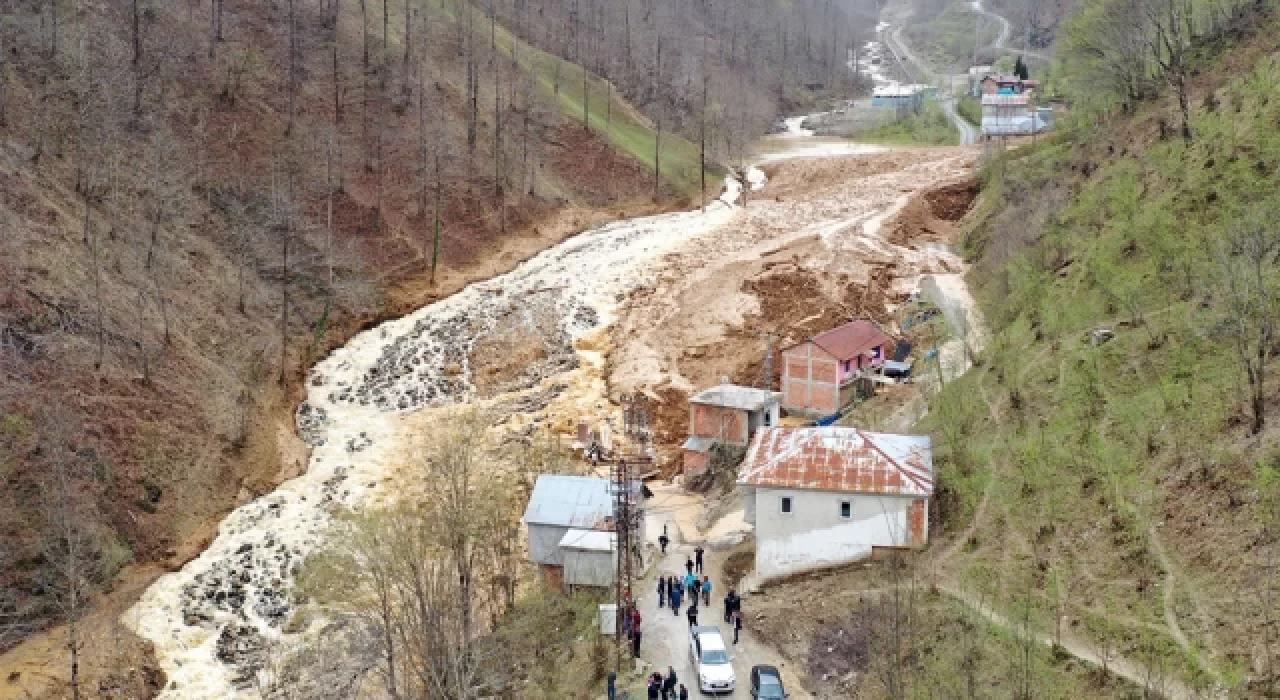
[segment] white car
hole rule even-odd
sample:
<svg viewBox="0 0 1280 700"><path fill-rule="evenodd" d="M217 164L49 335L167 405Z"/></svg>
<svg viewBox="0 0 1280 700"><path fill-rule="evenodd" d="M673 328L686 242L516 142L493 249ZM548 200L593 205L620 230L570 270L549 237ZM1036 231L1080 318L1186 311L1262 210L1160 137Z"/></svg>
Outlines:
<svg viewBox="0 0 1280 700"><path fill-rule="evenodd" d="M690 631L690 652L694 668L698 676L698 687L704 693L730 693L734 691L736 684L735 674L727 648L718 628L714 626L693 626Z"/></svg>

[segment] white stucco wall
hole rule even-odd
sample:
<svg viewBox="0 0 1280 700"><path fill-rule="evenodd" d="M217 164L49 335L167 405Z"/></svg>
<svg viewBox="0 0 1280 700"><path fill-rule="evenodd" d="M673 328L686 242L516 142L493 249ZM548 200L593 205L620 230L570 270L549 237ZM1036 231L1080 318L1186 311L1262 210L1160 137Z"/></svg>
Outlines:
<svg viewBox="0 0 1280 700"><path fill-rule="evenodd" d="M910 542L908 523L908 509L914 498L891 496L755 487L754 512L756 543L756 573L763 580L799 572L851 562L869 556L873 546L908 546ZM792 498L792 513L781 513L781 499L784 495ZM841 518L841 501L851 502L851 518Z"/></svg>

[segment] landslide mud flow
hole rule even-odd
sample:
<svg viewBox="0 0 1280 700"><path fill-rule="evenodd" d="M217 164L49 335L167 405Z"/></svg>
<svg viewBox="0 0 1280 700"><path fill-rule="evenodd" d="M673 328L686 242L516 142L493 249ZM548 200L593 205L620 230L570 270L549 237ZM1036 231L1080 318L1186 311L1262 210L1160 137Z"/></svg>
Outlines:
<svg viewBox="0 0 1280 700"><path fill-rule="evenodd" d="M293 580L307 554L321 543L335 511L389 500L403 489L398 483L412 437L450 405L478 403L493 411L501 429L527 435L542 425L566 433L577 420L599 422L616 417L606 394L609 381L650 388L663 382L690 385L669 357L732 324L754 307L740 292L742 283L770 252L791 246L799 264L845 270L859 280L867 258L903 260L920 270L947 265L945 252L912 250L886 242L877 226L905 204L910 193L964 173L974 155L962 149L796 160L772 166L779 180L766 186L760 172L748 172L752 198L747 209L729 203L741 189L737 182L727 182L726 195L706 210L634 219L591 230L549 249L510 272L363 333L315 367L309 377L307 398L297 411L298 432L312 448L308 472L229 514L209 548L181 570L160 578L124 618L125 623L153 644L168 681L162 698L256 697L255 680L272 648L288 647L324 625L318 618L305 630L283 631L293 609ZM619 340L617 371L606 377L610 339ZM661 289L646 306L633 301Z"/></svg>
<svg viewBox="0 0 1280 700"><path fill-rule="evenodd" d="M170 682L161 697L194 698L252 697L255 676L265 663L268 647L286 636L281 628L291 612L293 579L307 554L320 542L334 511L341 507L360 508L385 489L404 460L403 451L421 414L435 406L480 400L475 384L477 346L519 324L539 334L538 360L524 364L501 385L507 396L524 400L494 400L495 408L513 413L539 414L559 400L566 412L585 416L603 402L602 357L590 349L589 333L610 321L617 301L652 278L659 257L731 221L740 209L716 201L707 210L635 219L588 231L542 253L509 273L469 287L453 296L361 334L315 367L309 376L307 399L296 412L299 432L312 448L308 472L232 512L220 526L217 538L202 554L178 571L160 578L124 617L124 622L155 645L157 657Z"/></svg>

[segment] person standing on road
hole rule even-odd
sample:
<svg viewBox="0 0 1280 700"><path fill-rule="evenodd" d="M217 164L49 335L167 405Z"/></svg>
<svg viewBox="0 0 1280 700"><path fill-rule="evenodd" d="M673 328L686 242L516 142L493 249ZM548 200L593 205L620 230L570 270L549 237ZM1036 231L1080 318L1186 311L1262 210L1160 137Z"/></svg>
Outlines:
<svg viewBox="0 0 1280 700"><path fill-rule="evenodd" d="M655 674L649 677L647 687L647 696L648 700L659 700L660 685L655 677L659 674Z"/></svg>
<svg viewBox="0 0 1280 700"><path fill-rule="evenodd" d="M739 636L742 629L742 616L741 612L735 612L733 616L733 621L734 637L733 644L736 645L739 643Z"/></svg>
<svg viewBox="0 0 1280 700"><path fill-rule="evenodd" d="M640 653L642 633L637 629L632 633L632 645L633 657L639 658Z"/></svg>
<svg viewBox="0 0 1280 700"><path fill-rule="evenodd" d="M664 700L675 700L677 680L677 676L673 666L668 666L668 673L663 681L661 689L661 695Z"/></svg>
<svg viewBox="0 0 1280 700"><path fill-rule="evenodd" d="M686 593L690 595L694 595L694 582L697 578L691 572L685 576L683 582Z"/></svg>
<svg viewBox="0 0 1280 700"><path fill-rule="evenodd" d="M695 559L696 573L701 574L703 573L704 561L704 548L699 544L695 549Z"/></svg>
<svg viewBox="0 0 1280 700"><path fill-rule="evenodd" d="M695 575L693 583L693 596L695 600L701 599L702 587L702 580Z"/></svg>
<svg viewBox="0 0 1280 700"><path fill-rule="evenodd" d="M641 627L641 616L638 607L633 607L631 613L632 618L631 623L631 627L634 634L639 634Z"/></svg>
<svg viewBox="0 0 1280 700"><path fill-rule="evenodd" d="M688 574L692 574L694 567L694 563L693 559L687 557L685 565Z"/></svg>
<svg viewBox="0 0 1280 700"><path fill-rule="evenodd" d="M687 615L689 626L694 628L698 623L698 608L696 599L694 599L687 611Z"/></svg>
<svg viewBox="0 0 1280 700"><path fill-rule="evenodd" d="M725 622L730 622L732 614L741 610L741 600L737 595L735 591L731 588L724 601L725 605Z"/></svg>
<svg viewBox="0 0 1280 700"><path fill-rule="evenodd" d="M616 672L611 670L608 675L607 682L607 692L608 700L616 700L617 697L616 682L617 677Z"/></svg>
<svg viewBox="0 0 1280 700"><path fill-rule="evenodd" d="M704 576L702 582L702 590L703 604L709 607L712 588L712 583L709 578L709 576Z"/></svg>
<svg viewBox="0 0 1280 700"><path fill-rule="evenodd" d="M665 555L667 547L670 541L667 532L667 527L664 523L663 529L663 533L658 539L660 546L662 554Z"/></svg>
<svg viewBox="0 0 1280 700"><path fill-rule="evenodd" d="M673 586L671 590L671 607L674 616L679 616L682 594L682 589L678 586Z"/></svg>
<svg viewBox="0 0 1280 700"><path fill-rule="evenodd" d="M659 600L659 608L664 607L665 601L667 595L666 588L666 576L659 576L657 582L657 592Z"/></svg>
<svg viewBox="0 0 1280 700"><path fill-rule="evenodd" d="M678 700L689 700L689 696L688 691L684 685L680 683L679 688Z"/></svg>

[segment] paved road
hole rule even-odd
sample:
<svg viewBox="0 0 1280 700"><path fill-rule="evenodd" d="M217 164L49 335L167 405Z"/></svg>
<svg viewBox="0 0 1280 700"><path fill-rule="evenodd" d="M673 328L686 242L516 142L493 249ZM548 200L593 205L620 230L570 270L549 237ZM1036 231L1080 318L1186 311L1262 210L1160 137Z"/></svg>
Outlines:
<svg viewBox="0 0 1280 700"><path fill-rule="evenodd" d="M669 665L673 667L680 681L689 689L691 697L698 697L697 675L692 665L689 650L689 628L685 612L688 606L683 601L679 615L673 615L669 607L659 607L656 590L657 574L683 576L685 559L693 556L695 543L681 541L675 513L663 512L663 493L660 486L650 504L650 512L658 511L647 522L647 532L652 540L662 533L662 524L667 523L669 534L674 539L667 552L635 588L640 602L642 638L641 658L653 667L646 671L660 670L665 674ZM775 651L759 642L744 628L738 645L732 645L732 630L723 620L723 598L727 591L723 585L722 569L725 552L708 550L704 556L705 571L713 581L713 593L709 607L700 606L699 624L718 626L730 647L737 682L735 692L721 697L750 699L749 679L751 667L756 664L769 664L779 667L783 674L784 683L792 700L802 700L812 697L802 689L790 666ZM750 615L750 599L744 601L744 613Z"/></svg>
<svg viewBox="0 0 1280 700"><path fill-rule="evenodd" d="M995 13L985 10L981 0L971 0L970 7L976 12L993 19L1000 25L1001 29L997 38L988 48L996 48L1046 61L1050 60L1048 56L1034 51L1014 48L1007 45L1011 35L1011 26L1007 19Z"/></svg>
<svg viewBox="0 0 1280 700"><path fill-rule="evenodd" d="M941 105L944 111L954 124L960 133L960 141L961 145L971 145L977 143L978 137L978 129L957 113L956 106L956 102L955 98L949 98L941 101Z"/></svg>

